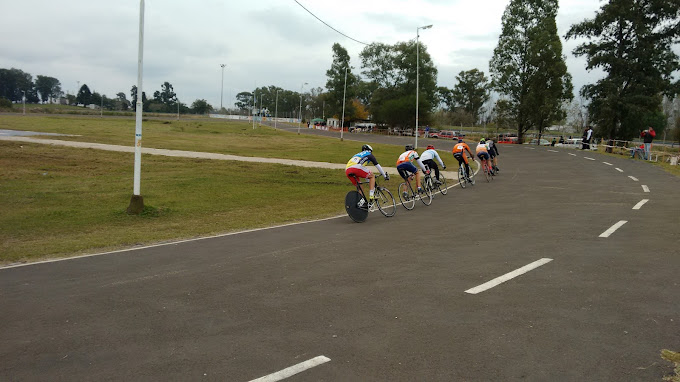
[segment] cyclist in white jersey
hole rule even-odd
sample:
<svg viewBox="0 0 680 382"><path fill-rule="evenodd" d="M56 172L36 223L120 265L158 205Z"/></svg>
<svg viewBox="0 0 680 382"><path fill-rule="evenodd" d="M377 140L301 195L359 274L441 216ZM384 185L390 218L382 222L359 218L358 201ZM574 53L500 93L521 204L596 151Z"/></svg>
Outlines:
<svg viewBox="0 0 680 382"><path fill-rule="evenodd" d="M426 149L420 156L421 161L431 169L434 169L435 173L435 181L437 184L441 184L439 167L435 161L435 159L440 163L443 169L446 169L446 166L436 150L433 145L428 145Z"/></svg>

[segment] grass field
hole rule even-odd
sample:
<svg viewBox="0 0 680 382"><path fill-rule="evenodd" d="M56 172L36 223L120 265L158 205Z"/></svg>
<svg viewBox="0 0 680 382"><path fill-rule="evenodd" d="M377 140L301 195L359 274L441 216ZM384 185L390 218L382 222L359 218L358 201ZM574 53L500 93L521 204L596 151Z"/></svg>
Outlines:
<svg viewBox="0 0 680 382"><path fill-rule="evenodd" d="M143 146L151 148L184 150L236 155L292 159L334 163L346 163L351 156L360 150L361 144L357 142L313 136L293 134L264 126L253 129L251 124L247 122L203 119L199 120L159 120L151 119L143 122ZM72 137L46 137L54 139L134 146L135 119L123 118L76 117L60 116L26 116L2 115L0 119L0 129L27 130L54 133L79 135ZM396 158L404 151L402 146L375 144L374 148L377 158L392 167Z"/></svg>
<svg viewBox="0 0 680 382"><path fill-rule="evenodd" d="M202 236L344 213L343 201L345 193L352 188L341 170L322 170L279 165L173 158L145 155L143 159L142 193L147 209L140 217L124 213L132 193L133 160L129 154L85 149L76 149L0 141L0 193L3 197L3 211L0 215L0 264L99 251L172 239Z"/></svg>

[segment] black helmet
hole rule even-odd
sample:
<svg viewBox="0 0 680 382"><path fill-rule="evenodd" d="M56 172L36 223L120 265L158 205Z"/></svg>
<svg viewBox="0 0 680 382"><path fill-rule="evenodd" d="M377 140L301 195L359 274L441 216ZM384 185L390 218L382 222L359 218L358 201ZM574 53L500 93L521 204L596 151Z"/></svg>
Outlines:
<svg viewBox="0 0 680 382"><path fill-rule="evenodd" d="M364 144L362 147L362 151L368 151L372 152L373 150L371 146L367 144Z"/></svg>
<svg viewBox="0 0 680 382"><path fill-rule="evenodd" d="M414 146L410 144L406 145L405 146L405 150L407 151L414 150Z"/></svg>

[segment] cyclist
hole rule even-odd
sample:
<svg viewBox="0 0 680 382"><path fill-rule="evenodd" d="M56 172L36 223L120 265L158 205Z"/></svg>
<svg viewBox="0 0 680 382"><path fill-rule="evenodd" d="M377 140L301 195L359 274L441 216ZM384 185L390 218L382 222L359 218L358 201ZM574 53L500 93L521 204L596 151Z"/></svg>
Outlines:
<svg viewBox="0 0 680 382"><path fill-rule="evenodd" d="M438 153L435 149L433 145L428 145L425 151L420 156L421 161L431 169L434 169L435 173L435 182L441 185L439 168L437 164L434 159L436 159L441 165L445 170L446 167Z"/></svg>
<svg viewBox="0 0 680 382"><path fill-rule="evenodd" d="M465 152L466 150L469 154L470 158L474 157L468 145L464 142L462 136L458 138L458 143L454 145L452 152L454 157L459 161L459 165L465 163L466 177L469 181L471 172Z"/></svg>
<svg viewBox="0 0 680 382"><path fill-rule="evenodd" d="M424 173L429 174L429 170L426 169L418 154L414 149L414 146L409 144L405 146L405 152L400 155L396 163L398 172L405 181L411 174L408 173L415 174L416 178L416 182L417 188L419 193L423 192L420 181L420 173L417 169L412 162L415 160Z"/></svg>
<svg viewBox="0 0 680 382"><path fill-rule="evenodd" d="M499 154L496 143L490 138L487 138L486 142L487 148L488 151L492 161L493 166L493 170L496 172L500 171L499 170L497 166L497 157Z"/></svg>
<svg viewBox="0 0 680 382"><path fill-rule="evenodd" d="M373 149L370 145L366 144L361 147L362 151L356 154L347 162L346 169L346 175L352 182L356 186L358 180L350 175L355 175L356 177L369 179L370 192L369 193L369 199L374 199L375 179L374 175L364 164L368 162L372 163L377 168L381 175L385 177L385 180L389 180L389 176L382 168L375 157L372 153Z"/></svg>
<svg viewBox="0 0 680 382"><path fill-rule="evenodd" d="M489 170L491 174L493 174L493 170L491 165L490 156L488 149L486 145L486 141L485 138L481 138L480 142L477 144L476 149L476 154L479 159L484 163L486 163L487 167Z"/></svg>

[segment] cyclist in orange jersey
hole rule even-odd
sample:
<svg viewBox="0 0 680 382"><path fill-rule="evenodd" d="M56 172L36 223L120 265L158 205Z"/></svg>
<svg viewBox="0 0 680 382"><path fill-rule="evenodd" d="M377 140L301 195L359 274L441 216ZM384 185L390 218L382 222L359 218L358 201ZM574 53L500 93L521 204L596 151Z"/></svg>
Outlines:
<svg viewBox="0 0 680 382"><path fill-rule="evenodd" d="M481 138L480 142L477 144L476 149L476 154L479 159L484 163L486 163L487 167L492 175L493 173L493 168L490 160L490 156L486 142L485 138Z"/></svg>
<svg viewBox="0 0 680 382"><path fill-rule="evenodd" d="M452 153L454 157L458 160L459 164L465 163L466 174L469 179L471 174L471 173L467 158L465 154L466 150L468 152L470 157L472 158L474 157L468 145L463 141L463 137L458 137L458 143L455 144Z"/></svg>

